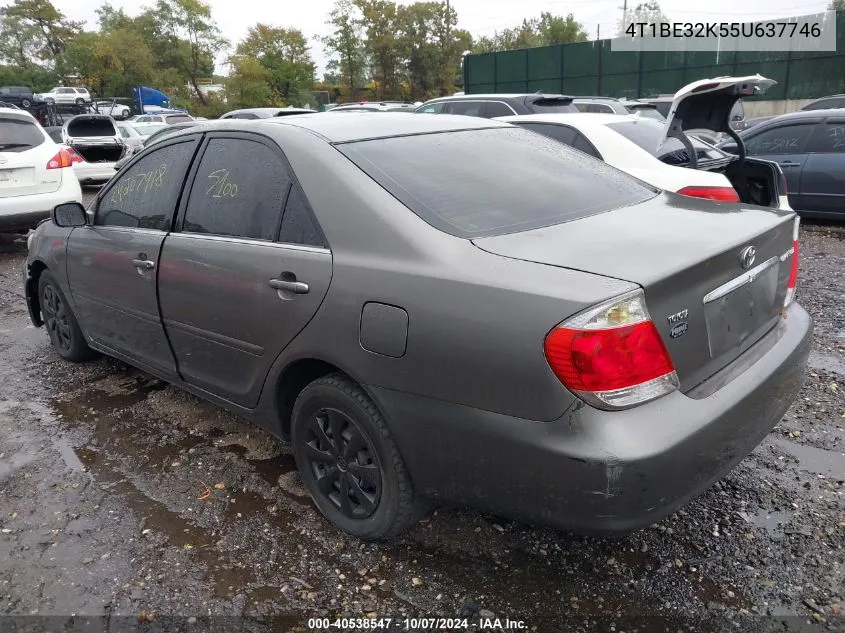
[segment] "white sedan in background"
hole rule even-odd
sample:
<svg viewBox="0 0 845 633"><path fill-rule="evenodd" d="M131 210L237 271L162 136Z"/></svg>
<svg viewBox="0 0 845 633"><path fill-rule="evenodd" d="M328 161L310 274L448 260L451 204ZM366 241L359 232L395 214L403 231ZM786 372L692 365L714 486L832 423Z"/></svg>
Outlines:
<svg viewBox="0 0 845 633"><path fill-rule="evenodd" d="M74 172L73 165L83 159L72 149L56 143L28 112L14 108L0 108L0 232L22 231L31 228L47 217L55 206L67 202L83 202L80 184Z"/></svg>

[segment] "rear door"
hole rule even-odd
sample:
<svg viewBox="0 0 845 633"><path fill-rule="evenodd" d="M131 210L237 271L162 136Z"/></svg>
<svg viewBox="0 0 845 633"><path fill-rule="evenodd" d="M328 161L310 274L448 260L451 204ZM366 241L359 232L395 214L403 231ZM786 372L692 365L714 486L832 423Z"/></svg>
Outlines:
<svg viewBox="0 0 845 633"><path fill-rule="evenodd" d="M814 130L817 120L806 121L802 120L800 122L781 124L770 126L744 137L747 154L753 156L777 162L780 166L787 180L788 196L791 204L798 205L802 202L801 176L807 156L805 150L808 141Z"/></svg>
<svg viewBox="0 0 845 633"><path fill-rule="evenodd" d="M845 210L845 117L831 117L823 123L818 124L808 142L806 161L801 174L800 197L794 207L802 210L828 212Z"/></svg>
<svg viewBox="0 0 845 633"><path fill-rule="evenodd" d="M274 142L260 135L240 132L210 133L192 174L192 188L180 211L179 231L168 237L163 248L159 280L159 293L162 316L177 361L179 373L185 381L242 406L253 407L257 403L266 374L277 356L314 316L327 292L332 273L332 256L284 154Z"/></svg>
<svg viewBox="0 0 845 633"><path fill-rule="evenodd" d="M186 172L198 144L198 134L172 140L139 158L114 178L99 195L93 210L94 217L91 225L74 229L68 240L67 268L70 290L80 325L95 342L168 375L175 374L175 365L165 334L158 308L156 281L160 273L160 250L171 226Z"/></svg>

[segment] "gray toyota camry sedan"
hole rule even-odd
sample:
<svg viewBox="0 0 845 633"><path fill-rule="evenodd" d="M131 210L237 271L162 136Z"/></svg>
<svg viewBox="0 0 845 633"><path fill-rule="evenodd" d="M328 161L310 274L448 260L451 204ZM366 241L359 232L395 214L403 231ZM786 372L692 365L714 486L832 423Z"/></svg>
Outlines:
<svg viewBox="0 0 845 633"><path fill-rule="evenodd" d="M810 342L811 318L795 301L799 221L788 211L666 194L569 147L506 123L460 116L352 113L342 117L316 114L269 120L208 122L182 131L134 156L103 189L87 211L74 202L62 205L32 234L24 272L27 302L34 325L45 326L55 351L70 362L84 361L99 352L122 360L236 413L291 443L302 479L319 509L339 528L364 539L390 538L416 522L432 502L447 501L582 532L622 532L644 526L670 513L712 485L753 449L780 419L800 389Z"/></svg>

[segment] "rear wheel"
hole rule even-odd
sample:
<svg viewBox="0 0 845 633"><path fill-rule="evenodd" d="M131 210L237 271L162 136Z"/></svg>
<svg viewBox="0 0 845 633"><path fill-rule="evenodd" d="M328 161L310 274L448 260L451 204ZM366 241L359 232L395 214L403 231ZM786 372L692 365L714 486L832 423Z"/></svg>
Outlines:
<svg viewBox="0 0 845 633"><path fill-rule="evenodd" d="M84 99L80 97L81 98L76 98L75 103L78 105L84 105L85 101Z"/></svg>
<svg viewBox="0 0 845 633"><path fill-rule="evenodd" d="M125 119L129 118L130 114L130 110L126 109L121 112L121 115L124 120Z"/></svg>
<svg viewBox="0 0 845 633"><path fill-rule="evenodd" d="M44 323L54 349L64 359L73 362L79 362L90 359L95 355L86 342L70 306L55 277L49 271L43 271L39 279L38 288L40 306Z"/></svg>
<svg viewBox="0 0 845 633"><path fill-rule="evenodd" d="M23 99L21 103L24 108L29 108L31 105L31 101L28 99Z"/></svg>
<svg viewBox="0 0 845 633"><path fill-rule="evenodd" d="M417 497L403 460L378 409L360 387L342 374L332 374L316 380L304 388L294 404L292 415L292 430L294 454L303 482L321 512L333 523L346 532L364 540L379 540L391 538L406 530L427 511L428 504Z"/></svg>

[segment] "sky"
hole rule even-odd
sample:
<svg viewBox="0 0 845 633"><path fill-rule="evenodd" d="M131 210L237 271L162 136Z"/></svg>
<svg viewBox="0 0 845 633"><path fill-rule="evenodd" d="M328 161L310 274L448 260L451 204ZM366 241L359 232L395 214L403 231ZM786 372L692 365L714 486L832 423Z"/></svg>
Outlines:
<svg viewBox="0 0 845 633"><path fill-rule="evenodd" d="M571 12L593 39L612 36L622 12L622 0L450 0L459 18L459 26L475 35L490 35L497 31L517 25L525 18L537 17L543 11L565 15ZM234 44L244 36L248 28L258 21L276 26L299 28L311 41L311 51L321 77L328 59L318 38L328 32L326 22L334 0L310 0L306 1L282 0L272 3L265 0L206 0L211 6L213 16L225 36ZM660 0L660 7L672 22L743 22L815 13L825 10L829 0L709 0L705 3L686 0ZM54 4L71 20L86 20L91 28L96 28L96 9L101 3L96 0L53 0ZM145 0L111 0L113 6L122 8L130 15L138 14ZM629 10L644 0L628 0ZM0 0L0 6L10 4L12 0ZM398 4L408 4L411 0L398 0Z"/></svg>

